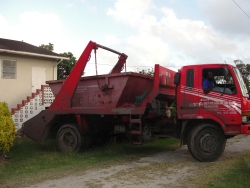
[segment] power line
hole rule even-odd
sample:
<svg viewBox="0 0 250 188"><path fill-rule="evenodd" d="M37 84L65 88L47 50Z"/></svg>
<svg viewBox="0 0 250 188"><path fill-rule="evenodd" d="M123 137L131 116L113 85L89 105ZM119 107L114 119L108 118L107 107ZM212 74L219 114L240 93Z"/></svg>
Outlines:
<svg viewBox="0 0 250 188"><path fill-rule="evenodd" d="M245 12L245 14L250 20L250 16L238 5L235 1L235 0L232 1L241 9L244 14Z"/></svg>

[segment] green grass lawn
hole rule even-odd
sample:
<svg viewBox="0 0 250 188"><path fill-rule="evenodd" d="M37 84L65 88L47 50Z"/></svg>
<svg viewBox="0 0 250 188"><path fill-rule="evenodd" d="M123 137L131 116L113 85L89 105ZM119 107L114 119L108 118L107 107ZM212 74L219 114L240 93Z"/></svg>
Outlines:
<svg viewBox="0 0 250 188"><path fill-rule="evenodd" d="M222 169L222 173L217 173L212 176L206 185L201 187L212 188L249 188L250 186L250 151L248 151L244 156L240 156L236 158L229 160L227 163L220 165L220 169Z"/></svg>
<svg viewBox="0 0 250 188"><path fill-rule="evenodd" d="M183 187L202 188L249 188L250 186L250 151L246 151L244 155L241 155L230 158L228 158L224 160L219 160L214 162L206 163L201 163L200 169L200 173L198 173L194 175L190 175L189 178L189 183L185 182L185 186L184 184Z"/></svg>
<svg viewBox="0 0 250 188"><path fill-rule="evenodd" d="M115 164L131 161L147 155L162 151L176 149L179 145L178 141L170 139L156 139L142 145L132 145L128 143L111 143L89 149L88 151L77 153L62 153L57 148L55 140L52 140L40 143L31 140L27 138L22 139L16 139L14 145L8 155L12 159L7 163L0 165L0 187L18 187L40 182L47 179L52 179L84 171L84 170L96 168L102 166L109 166Z"/></svg>

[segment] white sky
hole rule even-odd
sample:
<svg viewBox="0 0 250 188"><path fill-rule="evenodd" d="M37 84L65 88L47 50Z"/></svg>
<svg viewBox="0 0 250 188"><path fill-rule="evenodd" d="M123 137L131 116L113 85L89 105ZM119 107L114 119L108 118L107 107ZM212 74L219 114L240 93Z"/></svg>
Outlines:
<svg viewBox="0 0 250 188"><path fill-rule="evenodd" d="M90 40L128 55L127 66L127 71L135 71L137 68L142 69L148 69L157 64L176 70L184 65L191 64L218 63L233 63L233 60L240 59L246 63L250 63L250 16L250 4L249 0L70 0L9 0L7 1L0 1L0 38L16 40L22 40L26 42L37 46L50 43L54 43L54 52L59 53L68 52L72 52L75 57L78 58ZM99 49L97 53L98 74L108 73L117 60L117 55ZM95 75L94 54L85 70L86 75ZM239 8L235 3L235 2L241 7Z"/></svg>

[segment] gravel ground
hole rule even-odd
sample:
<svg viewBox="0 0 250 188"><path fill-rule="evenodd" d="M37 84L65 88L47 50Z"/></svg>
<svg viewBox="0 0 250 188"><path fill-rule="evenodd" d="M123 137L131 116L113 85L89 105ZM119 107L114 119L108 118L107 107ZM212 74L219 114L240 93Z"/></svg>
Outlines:
<svg viewBox="0 0 250 188"><path fill-rule="evenodd" d="M151 156L141 158L140 160L121 165L117 165L104 169L89 170L81 174L73 175L59 179L50 180L30 186L28 188L66 188L70 187L75 188L126 188L162 188L169 187L167 188L184 187L192 187L192 176L200 174L211 166L224 161L235 156L242 155L246 150L250 150L250 136L240 136L228 140L226 148L222 156L218 160L217 162L209 163L202 163L197 161L190 155L186 146L182 146L179 150L162 152Z"/></svg>

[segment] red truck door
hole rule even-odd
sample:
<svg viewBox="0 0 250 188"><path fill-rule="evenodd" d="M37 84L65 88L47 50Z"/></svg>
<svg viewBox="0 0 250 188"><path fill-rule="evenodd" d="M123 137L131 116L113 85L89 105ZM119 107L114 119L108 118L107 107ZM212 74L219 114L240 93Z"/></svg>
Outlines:
<svg viewBox="0 0 250 188"><path fill-rule="evenodd" d="M178 100L177 104L179 107L180 112L178 113L182 116L183 119L185 115L189 115L189 118L193 118L190 116L197 114L199 114L199 101L198 103L199 93L197 87L200 83L199 79L198 79L200 76L199 72L196 67L190 67L183 67L181 73L182 71L180 86L179 84L180 90L180 92L177 100ZM179 102L179 106L178 104Z"/></svg>
<svg viewBox="0 0 250 188"><path fill-rule="evenodd" d="M212 91L206 94L200 94L201 100L201 113L205 115L206 114L211 117L215 117L219 119L226 125L241 125L241 99L239 93L235 84L235 77L232 71L229 66L219 67L214 67L212 68L203 68L202 71L203 75L205 75L207 71L211 71L213 73L215 82L215 86Z"/></svg>

